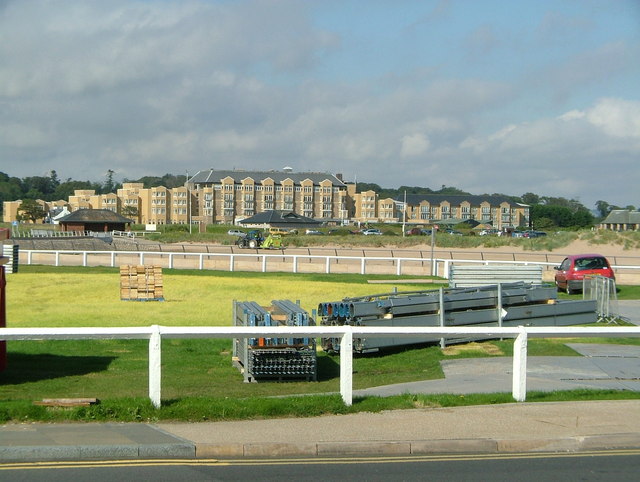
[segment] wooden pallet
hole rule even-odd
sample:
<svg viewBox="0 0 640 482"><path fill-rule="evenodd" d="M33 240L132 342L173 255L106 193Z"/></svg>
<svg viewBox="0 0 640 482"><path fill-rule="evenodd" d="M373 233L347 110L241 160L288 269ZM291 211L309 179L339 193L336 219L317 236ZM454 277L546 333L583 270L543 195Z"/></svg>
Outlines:
<svg viewBox="0 0 640 482"><path fill-rule="evenodd" d="M164 297L162 267L153 265L152 266L138 265L122 265L120 268L120 296L122 300L135 301L163 301Z"/></svg>

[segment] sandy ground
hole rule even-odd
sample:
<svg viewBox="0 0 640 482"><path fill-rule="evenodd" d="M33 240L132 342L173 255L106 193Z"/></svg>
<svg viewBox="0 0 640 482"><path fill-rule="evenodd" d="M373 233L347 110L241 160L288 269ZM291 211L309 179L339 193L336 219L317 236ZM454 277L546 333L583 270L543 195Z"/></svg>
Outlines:
<svg viewBox="0 0 640 482"><path fill-rule="evenodd" d="M640 258L640 250L636 249L624 249L623 245L615 244L592 244L583 240L576 240L570 244L553 251L536 251L526 250L519 246L484 247L472 248L435 248L439 251L448 250L459 252L461 251L476 252L481 251L487 253L495 252L496 253L512 253L537 254L542 254L546 253L558 256L562 256L570 254L593 253L597 253L605 256L609 258L625 258L629 257ZM424 245L420 247L423 251L430 249L430 246ZM640 264L640 260L636 263L630 264Z"/></svg>
<svg viewBox="0 0 640 482"><path fill-rule="evenodd" d="M625 249L621 244L592 244L584 240L576 240L570 244L553 251L536 251L526 250L518 246L506 246L491 248L487 247L469 248L456 248L451 250L457 253L466 252L471 256L480 252L489 260L492 253L497 256L518 253L524 258L529 256L539 258L545 255L550 261L559 263L566 255L573 254L597 253L607 257L612 265L634 267L636 268L616 268L616 273L618 284L640 284L640 249ZM545 273L545 279L549 280L553 279L553 269ZM431 249L425 245L424 250Z"/></svg>

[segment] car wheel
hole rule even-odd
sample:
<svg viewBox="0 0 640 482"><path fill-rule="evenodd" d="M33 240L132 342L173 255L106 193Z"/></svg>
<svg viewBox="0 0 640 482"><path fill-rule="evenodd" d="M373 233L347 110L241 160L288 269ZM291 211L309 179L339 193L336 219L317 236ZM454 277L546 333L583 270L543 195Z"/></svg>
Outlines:
<svg viewBox="0 0 640 482"><path fill-rule="evenodd" d="M257 243L256 240L250 240L249 243L249 248L255 249L257 247Z"/></svg>
<svg viewBox="0 0 640 482"><path fill-rule="evenodd" d="M569 283L567 282L566 288L566 292L569 296L570 295L574 293L574 290L572 290Z"/></svg>

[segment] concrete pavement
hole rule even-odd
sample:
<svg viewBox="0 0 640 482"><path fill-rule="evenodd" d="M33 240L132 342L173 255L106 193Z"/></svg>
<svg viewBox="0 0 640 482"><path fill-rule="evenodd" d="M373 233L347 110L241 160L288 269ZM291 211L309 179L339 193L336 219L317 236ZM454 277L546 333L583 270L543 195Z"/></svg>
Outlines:
<svg viewBox="0 0 640 482"><path fill-rule="evenodd" d="M640 449L640 400L618 401L526 403L447 408L423 408L375 413L229 422L136 424L93 423L83 424L17 424L0 426L0 463L18 462L70 460L176 459L196 459L253 457L346 456L402 456L426 454L565 452L616 449Z"/></svg>
<svg viewBox="0 0 640 482"><path fill-rule="evenodd" d="M633 324L640 325L640 300L621 300L616 302L615 300L613 309L622 319Z"/></svg>
<svg viewBox="0 0 640 482"><path fill-rule="evenodd" d="M624 401L605 401L526 403L447 408L418 407L408 410L303 418L193 423L124 424L109 423L9 424L0 426L0 462L59 460L272 457L291 456L402 455L440 453L488 453L566 451L633 448L640 449L640 399ZM583 387L640 391L640 347L629 346L577 344L571 346L585 356L579 357L529 357L528 390L560 390ZM398 393L449 393L510 392L511 358L491 358L470 360L456 360L444 364L446 379L388 386L356 391L354 395L386 395Z"/></svg>

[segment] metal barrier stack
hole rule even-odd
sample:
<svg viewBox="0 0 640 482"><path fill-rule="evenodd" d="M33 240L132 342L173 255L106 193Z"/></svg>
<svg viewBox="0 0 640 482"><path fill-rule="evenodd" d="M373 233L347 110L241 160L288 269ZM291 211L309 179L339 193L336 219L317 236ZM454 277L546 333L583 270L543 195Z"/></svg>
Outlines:
<svg viewBox="0 0 640 482"><path fill-rule="evenodd" d="M617 289L615 279L606 277L599 275L586 275L583 280L583 298L597 301L597 306L596 310L598 317L598 321L610 323L617 321L620 317L617 299Z"/></svg>
<svg viewBox="0 0 640 482"><path fill-rule="evenodd" d="M2 246L2 256L8 258L8 262L5 266L5 271L7 274L16 273L18 272L19 262L19 245L15 244L6 244Z"/></svg>
<svg viewBox="0 0 640 482"><path fill-rule="evenodd" d="M279 381L292 380L300 380L313 381L317 380L317 367L316 344L315 339L311 338L236 338L233 342L233 364L243 373L245 382L253 382L271 380ZM311 316L297 304L287 300L273 300L271 306L266 308L253 301L242 302L234 301L233 310L234 326L311 326L315 324Z"/></svg>
<svg viewBox="0 0 640 482"><path fill-rule="evenodd" d="M592 300L557 300L557 288L550 286L536 285L521 282L470 288L457 288L399 293L395 292L355 298L346 298L340 301L319 303L318 313L321 325L388 326L408 327L487 326L562 326L597 322L596 303ZM373 352L384 348L440 341L444 345L444 339L425 336L353 338L353 351L357 353ZM322 338L322 347L326 352L340 352L340 340L336 338ZM482 339L483 338L447 338L448 342L459 342Z"/></svg>

